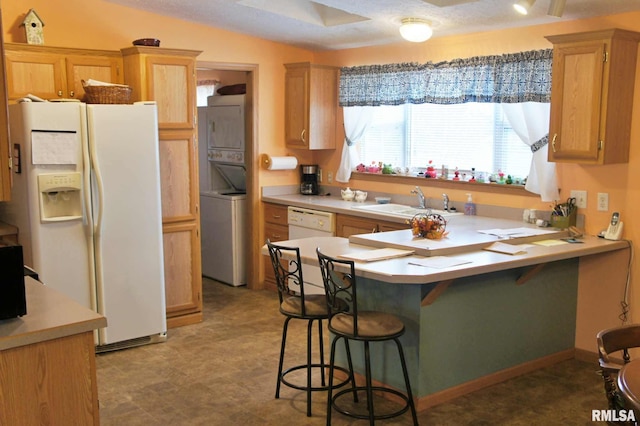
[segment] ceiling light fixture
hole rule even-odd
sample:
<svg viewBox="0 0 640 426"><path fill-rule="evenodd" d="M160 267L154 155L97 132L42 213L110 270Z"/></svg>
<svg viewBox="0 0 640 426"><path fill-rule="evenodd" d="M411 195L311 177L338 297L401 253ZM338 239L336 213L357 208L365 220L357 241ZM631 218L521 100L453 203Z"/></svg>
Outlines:
<svg viewBox="0 0 640 426"><path fill-rule="evenodd" d="M550 16L559 17L561 17L563 14L566 2L566 0L551 0L547 14Z"/></svg>
<svg viewBox="0 0 640 426"><path fill-rule="evenodd" d="M431 23L430 21L418 18L405 18L401 20L401 25L399 29L401 36L406 40L413 42L423 42L427 40L432 36L433 32L431 28Z"/></svg>
<svg viewBox="0 0 640 426"><path fill-rule="evenodd" d="M536 0L521 0L513 4L514 9L519 13L524 15L528 15L529 10Z"/></svg>

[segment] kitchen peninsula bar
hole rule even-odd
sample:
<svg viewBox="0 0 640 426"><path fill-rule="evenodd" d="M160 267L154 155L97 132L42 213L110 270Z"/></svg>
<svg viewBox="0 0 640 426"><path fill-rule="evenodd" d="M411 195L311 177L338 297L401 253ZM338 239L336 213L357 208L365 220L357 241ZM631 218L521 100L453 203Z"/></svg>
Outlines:
<svg viewBox="0 0 640 426"><path fill-rule="evenodd" d="M85 308L64 295L26 276L25 283L27 306L27 314L22 317L0 321L0 425L37 424L54 424L99 425L99 415L93 330L107 326L107 321L105 317Z"/></svg>
<svg viewBox="0 0 640 426"><path fill-rule="evenodd" d="M576 325L579 277L583 260L590 269L619 276L621 271L608 271L622 261L606 258L610 263L598 261L598 257L618 253L628 257L629 243L586 236L577 244L564 243L557 239L566 235L566 231L556 231L549 234L502 241L511 244L527 243L522 253L513 255L493 252L481 249L499 238L487 236L465 245L463 235L472 231L453 227L448 241L414 240L409 230L357 235L348 238L328 237L281 241L282 245L300 247L303 264L317 265L316 247L326 254L334 257L388 247L416 249L416 245L424 245L423 249L417 251L428 257L413 255L372 262L356 262L359 301L364 303L364 308L390 312L401 317L407 329L402 339L405 350L413 392L418 401L418 409L423 409L498 382L575 356ZM378 352L372 358L386 360L372 365L374 380L402 390L401 374L395 358L385 358L389 348L379 345L371 349ZM442 255L452 266L428 267L414 264ZM354 354L355 369L362 372L361 354ZM540 240L544 244L535 244L533 240Z"/></svg>

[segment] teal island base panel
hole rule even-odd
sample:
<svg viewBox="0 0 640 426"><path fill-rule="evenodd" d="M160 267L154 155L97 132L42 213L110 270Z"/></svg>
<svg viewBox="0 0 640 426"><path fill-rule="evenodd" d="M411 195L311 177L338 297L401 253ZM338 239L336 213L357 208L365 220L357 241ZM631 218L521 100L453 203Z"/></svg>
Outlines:
<svg viewBox="0 0 640 426"><path fill-rule="evenodd" d="M574 348L576 320L578 275L578 258L547 263L539 272L523 284L516 284L516 280L532 268L520 268L456 279L431 305L421 306L421 301L438 284L394 284L358 277L358 300L363 309L389 312L399 316L405 322L406 332L401 339L405 353L414 397L421 398L518 365ZM395 343L391 342L371 343L372 374L374 379L400 390L405 389ZM350 344L355 371L363 375L364 369L363 345L357 341ZM341 341L337 347L337 365L345 365L344 347Z"/></svg>

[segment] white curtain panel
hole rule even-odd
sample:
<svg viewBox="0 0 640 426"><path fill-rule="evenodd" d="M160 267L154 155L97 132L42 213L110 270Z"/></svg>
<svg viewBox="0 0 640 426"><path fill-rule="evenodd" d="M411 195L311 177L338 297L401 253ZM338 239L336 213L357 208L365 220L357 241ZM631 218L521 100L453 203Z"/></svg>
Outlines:
<svg viewBox="0 0 640 426"><path fill-rule="evenodd" d="M550 107L549 103L526 102L522 103L502 103L501 105L506 116L515 132L526 145L532 146L546 137L547 143L540 147L534 152L530 169L526 184L525 189L540 196L543 202L558 200L559 196L555 163L547 161L548 149L548 138Z"/></svg>
<svg viewBox="0 0 640 426"><path fill-rule="evenodd" d="M353 169L360 163L358 153L356 149L356 144L362 137L365 133L372 120L373 112L374 107L358 106L343 108L345 138L340 165L336 175L336 181L345 183L349 181Z"/></svg>

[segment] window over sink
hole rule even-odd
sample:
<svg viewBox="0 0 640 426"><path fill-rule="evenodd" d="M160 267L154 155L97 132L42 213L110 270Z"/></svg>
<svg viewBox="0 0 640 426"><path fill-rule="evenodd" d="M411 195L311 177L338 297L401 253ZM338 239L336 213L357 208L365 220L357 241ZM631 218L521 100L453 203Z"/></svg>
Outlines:
<svg viewBox="0 0 640 426"><path fill-rule="evenodd" d="M506 118L500 105L489 103L466 103L449 105L429 104L407 104L395 106L380 106L373 109L373 119L357 147L363 165L381 162L397 167L424 170L429 164L436 168L439 177L443 165L447 167L450 177L453 177L456 167L469 178L473 168L477 177L481 174L486 175L502 171L515 177L525 178L529 172L532 156L531 148L524 144L515 132Z"/></svg>

